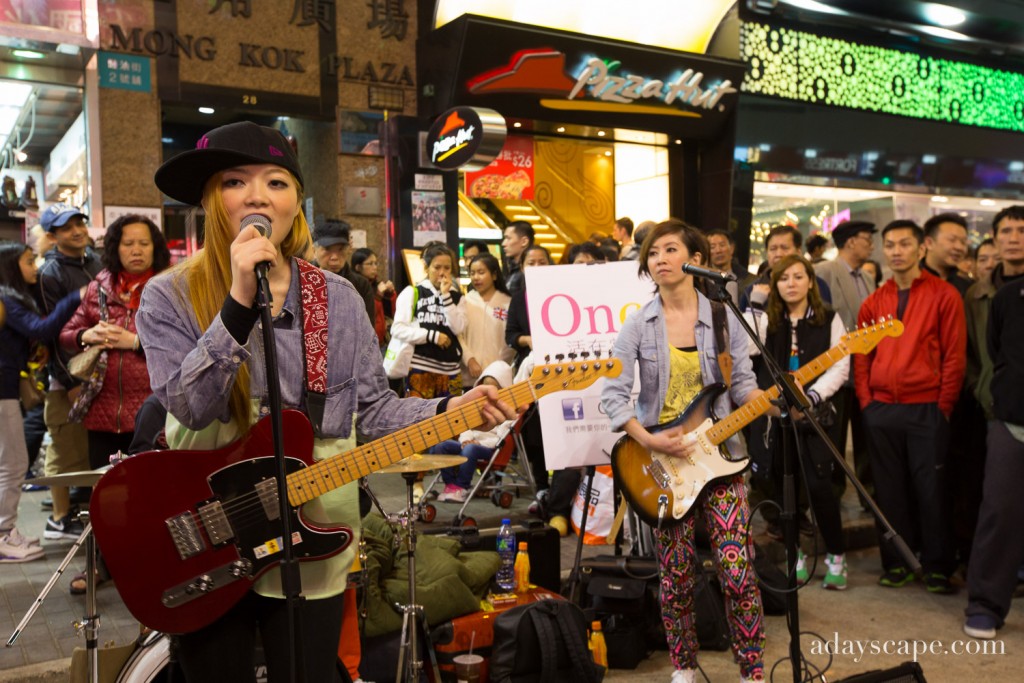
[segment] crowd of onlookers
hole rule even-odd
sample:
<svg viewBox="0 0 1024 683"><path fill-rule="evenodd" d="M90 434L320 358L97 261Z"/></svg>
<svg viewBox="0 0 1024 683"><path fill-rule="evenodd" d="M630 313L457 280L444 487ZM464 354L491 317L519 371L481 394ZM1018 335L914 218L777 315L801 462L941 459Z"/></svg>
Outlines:
<svg viewBox="0 0 1024 683"><path fill-rule="evenodd" d="M734 275L727 290L782 367L794 371L837 344L852 329L894 318L903 324L902 337L882 340L871 352L837 364L805 388L813 412L839 447L852 440L854 468L889 521L921 561L925 589L940 594L955 593L963 570L969 599L965 629L972 636L990 639L1005 618L1024 558L1017 503L1024 451L1022 303L1024 296L1024 206L1012 206L996 214L990 237L970 249L966 219L956 213L937 214L921 225L900 218L880 228L864 221L847 221L806 241L794 226L775 226L764 239L764 261L756 275L736 261L734 236L726 230L709 230L705 266ZM0 243L0 291L4 314L0 371L0 562L41 559L40 541L16 525L19 493L48 432L44 471L47 476L105 466L111 454L132 449L136 418L150 393L144 350L135 332L134 319L147 280L171 264L161 230L138 214L118 218L106 230L100 250L90 247L86 216L74 207L57 203L42 212L40 244ZM461 256L443 242L428 243L421 253L427 277L399 291L380 272L378 256L368 248L353 249L350 227L342 221L324 220L314 225L310 257L318 266L350 281L362 298L382 352L393 337L414 347L407 373L393 384L401 393L429 398L455 395L481 381L506 386L533 349L523 270L554 262L527 222L515 221L504 229L500 260L484 242L465 242ZM796 419L804 491L802 530L820 529L826 547L824 588L844 589L847 581L839 500L847 481L819 436ZM525 417L519 425L539 492L532 509L565 534L579 472L545 470L539 420ZM752 461L750 484L755 498L779 500L781 488L781 436L776 419L760 418L745 432ZM636 259L652 221L637 225L623 217L605 234L566 248L561 263L587 264ZM444 471L440 501L465 502L476 461L493 450L494 434L469 433L440 451L469 454L468 465ZM52 485L45 503L52 510L40 535L51 540L79 538L83 530L75 514L89 493ZM891 544L881 541L881 586L901 587L917 579ZM25 387L45 379L45 401L28 406ZM767 389L773 382L751 343L759 384ZM763 506L769 534L779 534L778 512ZM797 561L798 579L807 582L813 569L802 552ZM465 292L459 283L462 271L469 279ZM77 576L72 591L85 588Z"/></svg>

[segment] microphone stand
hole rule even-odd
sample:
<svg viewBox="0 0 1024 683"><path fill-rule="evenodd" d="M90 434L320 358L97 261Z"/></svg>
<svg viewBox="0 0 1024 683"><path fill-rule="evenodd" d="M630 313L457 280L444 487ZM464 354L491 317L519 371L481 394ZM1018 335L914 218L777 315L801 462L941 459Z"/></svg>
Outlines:
<svg viewBox="0 0 1024 683"><path fill-rule="evenodd" d="M266 369L266 375L276 468L278 504L282 533L281 545L283 558L279 565L281 575L282 591L285 597L288 648L289 676L290 683L303 683L305 676L304 658L302 650L301 623L297 615L298 607L305 599L301 593L301 578L298 561L294 558L291 523L291 514L286 483L287 473L287 464L284 450L282 417L283 407L271 308L272 297L265 263L257 266L257 288L256 305L260 314Z"/></svg>
<svg viewBox="0 0 1024 683"><path fill-rule="evenodd" d="M708 298L722 303L730 309L759 351L780 394L780 398L777 402L781 412L780 428L783 469L783 509L780 516L787 559L787 621L790 638L789 656L794 683L801 683L802 659L800 648L799 609L795 567L799 537L795 480L796 462L794 455L799 457L799 439L795 437L795 426L791 419L791 410L806 411L810 403L799 388L791 374L784 372L742 315L726 288L729 277L703 277L709 285ZM878 521L886 529L884 539L892 544L915 573L920 573L922 567L914 554L885 517L812 413L804 412L804 417L828 447L833 456L870 508Z"/></svg>

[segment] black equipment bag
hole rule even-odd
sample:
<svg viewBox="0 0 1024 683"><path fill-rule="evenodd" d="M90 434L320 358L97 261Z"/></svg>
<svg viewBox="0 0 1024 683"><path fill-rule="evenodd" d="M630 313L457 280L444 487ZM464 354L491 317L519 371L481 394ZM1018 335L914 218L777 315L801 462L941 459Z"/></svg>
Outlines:
<svg viewBox="0 0 1024 683"><path fill-rule="evenodd" d="M567 683L601 683L605 670L594 662L587 641L587 623L581 609L571 602L557 599L549 599L518 606L500 614L494 621L494 641L490 665L490 680L494 683L549 683L556 681Z"/></svg>
<svg viewBox="0 0 1024 683"><path fill-rule="evenodd" d="M561 591L561 569L560 536L558 530L538 520L531 520L513 525L517 542L524 541L528 543L528 555L530 559L530 583L557 593ZM495 551L498 528L480 529L474 527L447 528L446 533L459 538L462 549L467 551L480 550Z"/></svg>
<svg viewBox="0 0 1024 683"><path fill-rule="evenodd" d="M657 561L651 557L601 555L583 560L582 569L584 588L581 598L588 613L592 613L595 620L601 621L607 647L609 669L633 669L655 649L666 647L659 600L659 578Z"/></svg>

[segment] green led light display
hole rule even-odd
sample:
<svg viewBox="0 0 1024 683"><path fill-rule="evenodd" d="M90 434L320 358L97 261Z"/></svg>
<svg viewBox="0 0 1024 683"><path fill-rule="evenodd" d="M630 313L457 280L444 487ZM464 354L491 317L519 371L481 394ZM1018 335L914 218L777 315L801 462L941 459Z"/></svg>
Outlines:
<svg viewBox="0 0 1024 683"><path fill-rule="evenodd" d="M934 58L880 47L859 44L761 24L745 22L741 32L741 57L748 67L741 91L816 103L977 126L1024 132L1024 75L966 63Z"/></svg>

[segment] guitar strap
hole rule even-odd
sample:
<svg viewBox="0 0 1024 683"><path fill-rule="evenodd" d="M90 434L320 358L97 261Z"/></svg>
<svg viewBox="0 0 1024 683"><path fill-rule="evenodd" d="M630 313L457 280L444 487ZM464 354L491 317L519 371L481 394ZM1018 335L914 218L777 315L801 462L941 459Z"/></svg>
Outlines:
<svg viewBox="0 0 1024 683"><path fill-rule="evenodd" d="M711 304L712 310L712 326L715 337L715 342L718 352L717 356L719 367L722 373L724 381L727 387L731 386L732 365L733 361L731 357L725 305L714 300Z"/></svg>
<svg viewBox="0 0 1024 683"><path fill-rule="evenodd" d="M320 437L326 402L328 325L328 304L326 279L320 269L304 260L296 259L300 277L303 335L303 347L306 364L305 370L306 382L306 402L307 412L316 436Z"/></svg>

